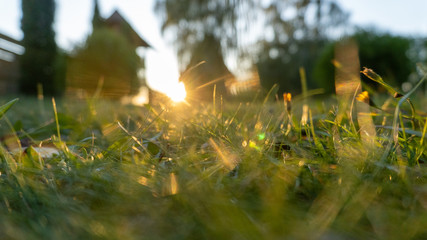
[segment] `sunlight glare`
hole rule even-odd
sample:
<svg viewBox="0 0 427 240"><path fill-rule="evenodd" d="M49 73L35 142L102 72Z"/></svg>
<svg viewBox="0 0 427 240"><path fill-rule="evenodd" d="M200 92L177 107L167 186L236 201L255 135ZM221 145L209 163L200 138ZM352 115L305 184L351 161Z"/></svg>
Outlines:
<svg viewBox="0 0 427 240"><path fill-rule="evenodd" d="M179 81L179 73L176 58L171 52L163 51L147 51L147 81L150 86L154 89L165 94L174 102L183 102L185 99L187 94L183 83Z"/></svg>
<svg viewBox="0 0 427 240"><path fill-rule="evenodd" d="M186 93L185 87L183 83L182 82L178 82L178 83L171 85L166 89L164 90L166 95L174 102L181 102L185 100L187 94Z"/></svg>

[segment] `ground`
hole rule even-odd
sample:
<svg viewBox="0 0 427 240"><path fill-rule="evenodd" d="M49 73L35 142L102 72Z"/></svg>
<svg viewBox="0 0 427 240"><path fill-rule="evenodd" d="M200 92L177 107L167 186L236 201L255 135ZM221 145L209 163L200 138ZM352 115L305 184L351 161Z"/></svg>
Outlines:
<svg viewBox="0 0 427 240"><path fill-rule="evenodd" d="M285 106L282 101L268 101L208 103L200 106L181 104L163 103L156 106L135 107L100 99L90 99L78 102L57 99L55 112L51 101L21 98L6 113L6 108L0 108L0 114L5 113L0 122L2 145L0 149L0 239L245 239L425 239L427 235L427 171L425 166L426 114L418 110L415 116L409 116L410 110L403 105L399 128L393 128L394 112L398 103L395 99L386 111L370 108L376 135L370 138L360 130L363 125L344 114L338 121L339 112L335 98L322 99L295 97ZM39 150L45 148L54 149L48 154ZM393 132L399 136L395 142Z"/></svg>

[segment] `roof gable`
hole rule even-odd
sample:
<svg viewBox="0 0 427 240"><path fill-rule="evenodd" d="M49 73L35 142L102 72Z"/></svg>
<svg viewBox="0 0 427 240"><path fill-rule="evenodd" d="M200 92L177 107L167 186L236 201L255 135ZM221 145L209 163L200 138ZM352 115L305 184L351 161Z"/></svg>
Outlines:
<svg viewBox="0 0 427 240"><path fill-rule="evenodd" d="M129 39L134 46L139 47L151 47L148 43L139 36L131 26L117 10L113 11L115 12L108 18L104 20L107 26L111 28L116 30L121 33L127 38Z"/></svg>

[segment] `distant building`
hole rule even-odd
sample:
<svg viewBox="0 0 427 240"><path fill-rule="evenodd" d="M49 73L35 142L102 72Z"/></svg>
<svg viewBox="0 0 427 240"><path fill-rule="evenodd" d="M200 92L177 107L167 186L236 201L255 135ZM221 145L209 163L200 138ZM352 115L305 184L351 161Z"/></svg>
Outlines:
<svg viewBox="0 0 427 240"><path fill-rule="evenodd" d="M134 46L136 51L139 48L151 48L151 46L137 33L135 31L131 26L116 9L109 18L105 19L105 23L107 27L116 31L126 37L130 43ZM145 56L140 56L143 64L141 68L138 72L138 77L142 88L146 88L148 94L147 99L148 101L151 100L152 91L147 85L146 81L145 60ZM140 94L144 91L141 89Z"/></svg>
<svg viewBox="0 0 427 240"><path fill-rule="evenodd" d="M116 9L111 16L105 19L99 16L99 11L97 3L95 1L95 7L94 18L97 17L97 25L93 24L94 32L98 29L110 29L122 36L126 39L138 54L140 61L139 66L141 67L137 71L137 81L128 79L123 74L123 77L105 77L102 89L100 93L102 97L115 98L121 98L130 95L135 95L141 90L134 86L147 87L145 76L145 52L140 50L151 47L141 36L139 36L136 32L120 13ZM108 68L108 66L99 66L99 64L93 64L96 69L91 72L89 64L82 64L86 66L86 71L79 71L78 68L73 67L78 60L75 56L71 56L67 77L67 95L78 95L85 96L94 94L99 86L99 82L102 77L91 75L91 73L95 73L99 75L104 75L99 73L99 68ZM115 50L117 49L105 49L105 51Z"/></svg>
<svg viewBox="0 0 427 240"><path fill-rule="evenodd" d="M21 42L10 37L0 33L0 94L2 95L6 94L17 93L18 89L18 83L20 75L18 57L24 53L24 48L21 44Z"/></svg>
<svg viewBox="0 0 427 240"><path fill-rule="evenodd" d="M120 33L128 39L135 48L140 47L142 47L149 48L150 46L146 41L139 36L131 26L116 9L114 12L109 18L105 19L105 22L106 26Z"/></svg>

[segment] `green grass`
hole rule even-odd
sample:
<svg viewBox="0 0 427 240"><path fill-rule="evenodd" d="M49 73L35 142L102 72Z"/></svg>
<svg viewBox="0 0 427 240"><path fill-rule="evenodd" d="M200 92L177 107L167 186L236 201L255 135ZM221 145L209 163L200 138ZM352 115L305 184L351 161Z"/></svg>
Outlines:
<svg viewBox="0 0 427 240"><path fill-rule="evenodd" d="M395 99L390 112L382 112L372 109L376 132L372 144L362 140L359 123L346 117L338 123L335 100L292 100L292 110L288 113L281 102L262 102L224 104L193 106L165 104L157 107L139 107L123 106L118 103L95 99L78 102L67 100L56 101L56 112L50 101L39 102L35 99L22 98L6 112L0 122L2 144L0 151L0 239L423 239L427 238L427 191L426 116L419 112L414 120L402 117L396 145L393 138L393 109L399 104ZM20 154L11 155L12 148L24 147L30 143L34 146L49 146L59 149L59 154L49 158L43 158L31 147ZM309 113L306 126L300 123L303 103L308 103Z"/></svg>

